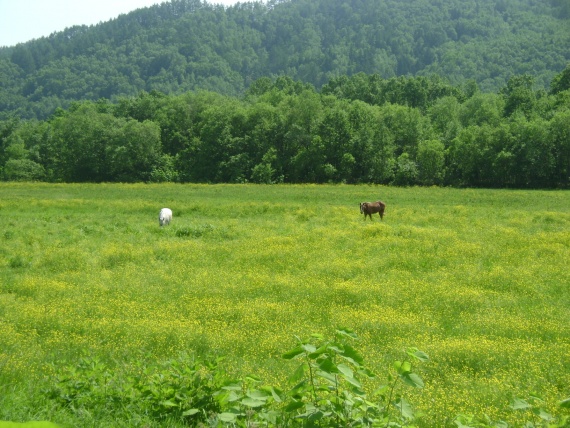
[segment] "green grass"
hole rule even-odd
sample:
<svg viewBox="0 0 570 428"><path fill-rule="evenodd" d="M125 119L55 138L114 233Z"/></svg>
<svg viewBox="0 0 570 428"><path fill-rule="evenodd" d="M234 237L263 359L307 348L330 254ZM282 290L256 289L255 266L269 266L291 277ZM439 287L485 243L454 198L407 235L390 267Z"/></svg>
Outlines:
<svg viewBox="0 0 570 428"><path fill-rule="evenodd" d="M237 377L256 372L266 383L283 386L293 366L279 357L294 344L294 337L316 332L330 335L339 324L355 330L361 339L356 345L370 367L382 376L405 347L414 346L428 353L432 359L421 368L426 387L410 400L427 415L422 418L424 426L445 426L458 413L486 414L518 424L508 407L510 399L536 393L545 399L547 408L554 412L557 400L570 396L570 193L562 191L470 190L431 188L399 188L372 186L136 185L2 184L0 191L0 420L45 419L77 426L91 426L80 417L54 411L41 396L57 369L74 363L87 352L115 366L144 356L160 362L186 350L201 356L225 356L224 367ZM378 199L387 202L385 221L363 221L358 202ZM159 228L157 216L161 207L170 207L175 215L171 226ZM137 421L123 421L116 426L138 425Z"/></svg>

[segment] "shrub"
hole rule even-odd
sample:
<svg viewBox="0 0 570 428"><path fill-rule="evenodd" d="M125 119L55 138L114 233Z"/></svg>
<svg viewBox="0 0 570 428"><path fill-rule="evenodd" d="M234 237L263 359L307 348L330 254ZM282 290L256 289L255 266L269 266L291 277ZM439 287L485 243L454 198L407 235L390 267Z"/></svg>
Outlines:
<svg viewBox="0 0 570 428"><path fill-rule="evenodd" d="M3 171L4 179L10 181L35 181L45 179L45 171L43 166L29 159L9 159L6 163Z"/></svg>
<svg viewBox="0 0 570 428"><path fill-rule="evenodd" d="M115 418L125 417L127 421L135 415L145 415L158 422L165 421L169 426L176 421L183 425L206 427L411 427L418 427L419 420L406 396L404 387L423 388L423 380L413 370L415 364L428 361L428 355L415 348L407 348L402 360L394 361L386 382L378 386L373 384L379 379L365 365L362 357L350 343L359 339L354 332L345 328L338 328L333 339L325 339L321 334L314 334L304 340L297 338L297 345L282 356L287 360L296 360L300 363L289 378L291 388L285 392L276 387L264 385L257 376L247 376L242 379L230 379L219 366L220 359L204 361L182 353L178 358L159 363L151 362L145 357L128 366L112 368L98 359L84 355L75 367L66 367L57 374L50 389L45 392L50 399L73 412L95 414L102 409ZM530 395L528 400L514 398L510 407L516 412L523 413L524 427L568 428L569 416L555 417L544 410L544 402L537 395ZM506 428L510 425L503 421L493 421L485 415L457 414L452 422L460 428L484 427L489 428ZM561 409L570 409L570 397L558 403Z"/></svg>

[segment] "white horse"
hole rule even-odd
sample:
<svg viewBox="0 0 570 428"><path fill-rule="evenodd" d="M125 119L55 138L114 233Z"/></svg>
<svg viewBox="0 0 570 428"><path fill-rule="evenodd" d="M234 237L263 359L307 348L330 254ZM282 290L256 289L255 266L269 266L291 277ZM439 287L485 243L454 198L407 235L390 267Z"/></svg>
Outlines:
<svg viewBox="0 0 570 428"><path fill-rule="evenodd" d="M162 228L163 225L168 225L172 220L172 211L168 208L162 208L159 213L159 224Z"/></svg>

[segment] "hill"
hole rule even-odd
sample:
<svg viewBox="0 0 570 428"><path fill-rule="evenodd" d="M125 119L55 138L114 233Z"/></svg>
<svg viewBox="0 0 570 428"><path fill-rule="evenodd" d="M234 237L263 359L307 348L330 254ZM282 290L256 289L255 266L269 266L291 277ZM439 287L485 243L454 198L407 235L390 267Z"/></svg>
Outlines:
<svg viewBox="0 0 570 428"><path fill-rule="evenodd" d="M570 59L570 3L566 0L537 1L533 0L441 0L437 1L419 0L272 0L266 3L256 2L240 3L228 8L195 0L173 0L152 7L141 9L95 26L76 26L40 39L10 47L0 48L0 120L14 114L24 118L46 118L58 107L66 108L75 100L115 99L155 90L170 94L179 94L190 90L205 89L228 95L240 95L260 77L285 75L320 88L334 78L360 73L377 74L383 78L439 74L455 86L474 79L483 91L498 91L512 75L531 74L538 88L547 88L552 78L563 70Z"/></svg>

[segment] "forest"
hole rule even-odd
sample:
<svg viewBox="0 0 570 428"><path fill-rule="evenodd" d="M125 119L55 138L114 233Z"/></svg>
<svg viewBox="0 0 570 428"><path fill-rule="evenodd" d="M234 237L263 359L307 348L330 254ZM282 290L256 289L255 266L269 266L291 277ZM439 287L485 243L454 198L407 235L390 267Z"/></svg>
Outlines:
<svg viewBox="0 0 570 428"><path fill-rule="evenodd" d="M537 89L548 89L551 81L570 61L570 2L563 0L272 0L265 2L244 2L228 8L198 0L171 0L149 8L140 9L94 26L75 26L39 39L9 47L0 47L0 120L12 117L47 119L58 107L67 109L73 101L107 99L114 101L123 96L136 96L143 91L179 95L189 91L206 90L230 96L241 96L258 78L286 76L312 85L318 90L332 79L361 73L378 75L382 78L440 75L454 86L475 80L482 92L498 92L513 75L532 75Z"/></svg>
<svg viewBox="0 0 570 428"><path fill-rule="evenodd" d="M0 48L0 180L66 182L351 183L527 188L568 188L570 172L570 9L569 1L412 0L279 0L239 3L229 8L196 0L172 0L93 26L76 26L27 43Z"/></svg>
<svg viewBox="0 0 570 428"><path fill-rule="evenodd" d="M178 95L168 95L157 91L143 92L135 97L122 97L113 102L106 100L73 102L68 110L58 109L47 120L25 120L15 117L0 122L0 172L3 180L37 180L55 182L128 182L279 183L369 183L403 185L533 188L568 188L570 172L570 64L554 78L548 91L534 88L534 78L529 75L514 76L496 93L482 92L474 82L455 87L437 76L384 78L363 73L331 79L319 92L312 85L283 76L273 79L266 77L256 80L241 98L208 91L191 91Z"/></svg>

